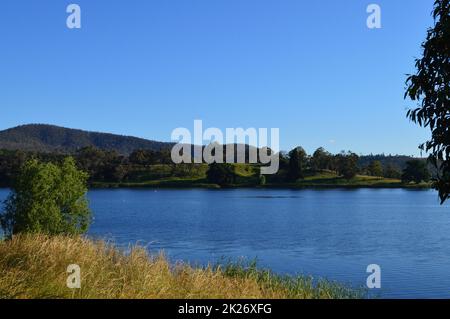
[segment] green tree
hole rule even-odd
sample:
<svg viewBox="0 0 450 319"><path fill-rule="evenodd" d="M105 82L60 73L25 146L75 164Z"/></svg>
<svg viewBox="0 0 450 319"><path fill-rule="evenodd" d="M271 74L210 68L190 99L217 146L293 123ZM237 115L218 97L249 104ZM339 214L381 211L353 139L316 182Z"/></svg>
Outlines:
<svg viewBox="0 0 450 319"><path fill-rule="evenodd" d="M439 192L441 203L445 202L450 197L450 131L449 127L450 119L449 113L450 107L450 24L450 0L435 0L433 14L434 20L434 26L428 30L426 41L422 44L423 58L415 60L417 71L415 75L409 75L406 82L407 86L405 96L419 103L417 108L409 110L407 115L414 122L424 127L429 127L431 131L431 139L420 146L421 149L430 152L429 159L438 170L438 176L434 185Z"/></svg>
<svg viewBox="0 0 450 319"><path fill-rule="evenodd" d="M388 178L399 179L401 178L402 174L394 165L390 164L388 164L384 172L384 177Z"/></svg>
<svg viewBox="0 0 450 319"><path fill-rule="evenodd" d="M77 169L73 158L68 157L59 165L48 163L41 163L36 160L31 160L25 163L20 172L9 196L5 201L5 209L0 215L0 224L7 236L19 233L43 233L52 235L59 234L80 234L85 232L90 224L91 216L86 197L87 188L86 183L88 178L87 174Z"/></svg>
<svg viewBox="0 0 450 319"><path fill-rule="evenodd" d="M12 151L4 150L0 150L0 187L10 187L12 184L14 179L17 175L19 171L21 166L26 162L28 156L25 152L18 150Z"/></svg>
<svg viewBox="0 0 450 319"><path fill-rule="evenodd" d="M105 164L106 152L91 146L89 146L80 149L76 152L75 157L77 161L78 165L81 169L89 174L90 179L98 181L103 179L101 172Z"/></svg>
<svg viewBox="0 0 450 319"><path fill-rule="evenodd" d="M359 158L357 154L350 152L346 153L344 152L339 153L341 154L336 155L336 159L335 161L338 174L342 175L345 179L349 180L355 177L358 172L358 160Z"/></svg>
<svg viewBox="0 0 450 319"><path fill-rule="evenodd" d="M377 161L372 161L368 167L368 171L371 176L375 176L379 177L383 176L383 167L381 162L376 160Z"/></svg>
<svg viewBox="0 0 450 319"><path fill-rule="evenodd" d="M280 168L281 170L285 170L289 169L289 154L283 151L282 150L279 154L279 162ZM280 173L279 171L278 173Z"/></svg>
<svg viewBox="0 0 450 319"><path fill-rule="evenodd" d="M156 164L156 152L155 152L151 150L146 150L140 149L132 152L129 157L129 161L133 164L142 165L149 165Z"/></svg>
<svg viewBox="0 0 450 319"><path fill-rule="evenodd" d="M259 185L263 186L266 185L266 179L265 175L260 175L259 178Z"/></svg>
<svg viewBox="0 0 450 319"><path fill-rule="evenodd" d="M88 172L91 181L97 181L118 182L122 181L128 172L127 159L115 151L105 151L92 147L86 147L77 151L76 158L78 166L84 171Z"/></svg>
<svg viewBox="0 0 450 319"><path fill-rule="evenodd" d="M424 160L414 160L406 162L406 167L403 171L402 177L402 181L406 183L412 182L419 183L423 181L428 182L430 179L430 174L428 169Z"/></svg>
<svg viewBox="0 0 450 319"><path fill-rule="evenodd" d="M331 158L332 158L331 154L324 149L325 148L319 147L314 153L311 159L311 166L312 170L317 172L317 171L321 170L330 169L331 167Z"/></svg>
<svg viewBox="0 0 450 319"><path fill-rule="evenodd" d="M299 179L303 179L305 174L307 159L307 155L305 151L302 147L297 147L290 151L289 156L289 164L288 179L291 181L295 181Z"/></svg>
<svg viewBox="0 0 450 319"><path fill-rule="evenodd" d="M234 169L232 165L227 163L211 163L207 172L207 178L208 182L220 185L221 186L231 186L235 181L235 174Z"/></svg>

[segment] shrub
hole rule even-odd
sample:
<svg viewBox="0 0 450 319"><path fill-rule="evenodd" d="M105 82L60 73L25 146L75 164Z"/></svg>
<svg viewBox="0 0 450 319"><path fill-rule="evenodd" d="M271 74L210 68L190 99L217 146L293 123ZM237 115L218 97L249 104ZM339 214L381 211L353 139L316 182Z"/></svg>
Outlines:
<svg viewBox="0 0 450 319"><path fill-rule="evenodd" d="M210 165L209 164L209 169L207 172L207 178L208 182L220 185L221 186L231 186L235 181L236 174L235 174L233 166L230 164L224 164L214 163Z"/></svg>
<svg viewBox="0 0 450 319"><path fill-rule="evenodd" d="M86 232L90 222L90 212L86 198L87 186L86 186L88 175L77 169L73 158L67 157L60 166L50 163L41 163L36 160L29 160L21 169L11 193L4 203L5 209L0 215L0 224L8 238L17 233L43 233L51 235L60 234L80 234Z"/></svg>
<svg viewBox="0 0 450 319"><path fill-rule="evenodd" d="M406 167L403 171L402 177L402 181L406 183L412 182L419 183L423 181L427 182L429 181L431 177L425 161L421 160L414 160L406 162Z"/></svg>

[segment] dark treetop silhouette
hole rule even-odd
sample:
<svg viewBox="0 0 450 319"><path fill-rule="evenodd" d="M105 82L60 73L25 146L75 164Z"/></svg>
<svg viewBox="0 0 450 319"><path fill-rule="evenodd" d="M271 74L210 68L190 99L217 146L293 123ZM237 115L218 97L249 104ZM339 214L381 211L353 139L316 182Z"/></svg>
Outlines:
<svg viewBox="0 0 450 319"><path fill-rule="evenodd" d="M408 111L408 117L420 126L429 127L432 133L431 139L420 146L421 150L430 151L429 159L438 170L437 178L434 184L439 193L442 204L449 198L450 190L450 132L449 128L450 114L450 0L435 0L433 15L435 22L434 27L428 30L426 41L422 44L423 52L423 58L416 60L417 73L408 77L406 82L408 86L405 96L420 103L418 108Z"/></svg>

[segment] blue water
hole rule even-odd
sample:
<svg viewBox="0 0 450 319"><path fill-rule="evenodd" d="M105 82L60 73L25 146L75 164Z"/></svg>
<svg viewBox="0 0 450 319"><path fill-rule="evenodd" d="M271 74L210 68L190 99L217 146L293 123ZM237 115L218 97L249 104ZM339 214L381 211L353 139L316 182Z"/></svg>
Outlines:
<svg viewBox="0 0 450 319"><path fill-rule="evenodd" d="M173 261L181 260L196 264L214 263L224 258L257 258L259 266L269 268L279 273L298 274L303 273L360 286L365 285L367 276L366 269L369 264L380 264L382 289L374 292L386 298L404 297L409 298L425 297L450 298L450 206L439 206L436 193L432 191L418 191L389 189L327 190L261 190L255 189L221 190L94 190L89 192L90 202L95 218L89 233L93 237L108 238L123 246L138 242L147 246L152 253L163 249ZM0 190L0 199L6 197L7 190Z"/></svg>

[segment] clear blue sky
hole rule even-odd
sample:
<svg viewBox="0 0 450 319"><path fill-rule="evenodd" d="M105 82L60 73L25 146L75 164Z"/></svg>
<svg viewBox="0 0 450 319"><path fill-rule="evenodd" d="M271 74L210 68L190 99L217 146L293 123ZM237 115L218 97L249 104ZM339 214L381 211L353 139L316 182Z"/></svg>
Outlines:
<svg viewBox="0 0 450 319"><path fill-rule="evenodd" d="M46 123L81 129L110 132L166 141L175 127L193 127L193 119L202 119L206 127L280 127L281 149L288 149L300 144L310 153L320 145L333 152L350 149L358 153L420 154L416 147L429 136L428 131L409 122L405 116L406 108L415 105L403 100L405 74L413 71L415 57L420 56L420 46L432 21L430 14L434 0L175 0L106 1L4 0L0 6L0 129L27 123ZM366 6L375 2L382 7L382 30L371 30L366 27ZM66 6L71 3L79 4L82 10L82 30L69 30L66 26Z"/></svg>

